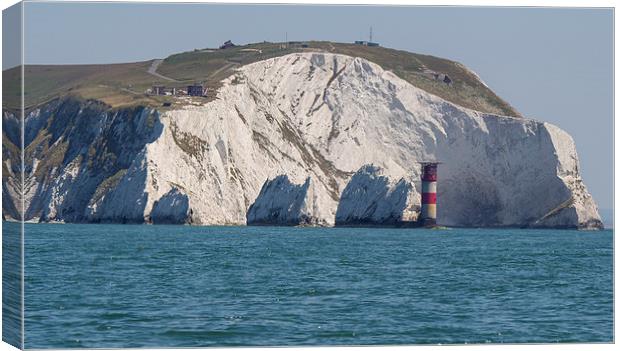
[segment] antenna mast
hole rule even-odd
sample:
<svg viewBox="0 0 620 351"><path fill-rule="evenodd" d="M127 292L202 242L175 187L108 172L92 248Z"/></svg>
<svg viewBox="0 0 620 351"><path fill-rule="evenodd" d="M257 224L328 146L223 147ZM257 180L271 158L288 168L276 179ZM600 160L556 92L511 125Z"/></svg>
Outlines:
<svg viewBox="0 0 620 351"><path fill-rule="evenodd" d="M369 42L372 42L373 38L373 33L372 26L370 26L370 29Z"/></svg>

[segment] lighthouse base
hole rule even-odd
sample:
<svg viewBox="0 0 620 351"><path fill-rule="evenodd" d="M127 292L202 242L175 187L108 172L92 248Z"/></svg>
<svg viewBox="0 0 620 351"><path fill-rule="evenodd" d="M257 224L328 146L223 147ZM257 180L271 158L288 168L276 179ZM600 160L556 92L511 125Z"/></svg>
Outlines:
<svg viewBox="0 0 620 351"><path fill-rule="evenodd" d="M427 227L425 228L436 227L437 225L437 223L435 218L423 218L417 221L417 225L421 227Z"/></svg>

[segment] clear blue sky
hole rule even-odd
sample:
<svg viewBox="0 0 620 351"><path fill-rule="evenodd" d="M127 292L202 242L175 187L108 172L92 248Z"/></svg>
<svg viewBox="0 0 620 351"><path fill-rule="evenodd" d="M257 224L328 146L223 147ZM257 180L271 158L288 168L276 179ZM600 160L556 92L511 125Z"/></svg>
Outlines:
<svg viewBox="0 0 620 351"><path fill-rule="evenodd" d="M108 63L146 60L196 48L215 47L227 39L239 44L262 41L283 41L287 31L289 40L327 40L345 42L367 38L369 26L373 26L375 39L383 46L439 56L459 61L477 72L490 87L527 117L554 123L569 132L575 139L581 162L583 177L600 208L612 208L613 183L613 10L605 9L437 7L418 7L255 5L251 6L198 4L27 3L25 9L25 63L57 64L76 63ZM14 66L18 62L7 62L4 67Z"/></svg>

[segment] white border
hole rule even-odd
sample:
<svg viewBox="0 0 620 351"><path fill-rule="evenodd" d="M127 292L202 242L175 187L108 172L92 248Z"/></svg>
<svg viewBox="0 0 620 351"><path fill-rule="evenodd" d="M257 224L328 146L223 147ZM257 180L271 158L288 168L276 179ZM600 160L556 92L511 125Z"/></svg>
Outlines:
<svg viewBox="0 0 620 351"><path fill-rule="evenodd" d="M196 0L152 0L148 1L128 0L24 0L24 2L126 2L139 3L211 3L234 4L302 4L325 5L376 5L383 6L387 5L426 6L476 6L499 7L583 7L587 8L598 7L605 7L610 8L615 7L615 2L610 0L592 0L588 1L578 0L508 0L501 1L487 0L478 0L474 1L460 0L439 1L427 0L387 0L383 1L373 0L266 0L208 0L204 1ZM3 0L14 4L17 1L9 0Z"/></svg>

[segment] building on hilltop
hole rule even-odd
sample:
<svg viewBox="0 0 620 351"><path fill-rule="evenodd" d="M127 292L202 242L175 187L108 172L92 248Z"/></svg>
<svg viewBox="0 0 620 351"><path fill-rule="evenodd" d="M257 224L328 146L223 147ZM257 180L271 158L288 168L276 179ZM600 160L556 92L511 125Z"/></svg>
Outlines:
<svg viewBox="0 0 620 351"><path fill-rule="evenodd" d="M154 85L152 88L151 93L154 95L165 95L166 91L166 90L165 86L161 85Z"/></svg>
<svg viewBox="0 0 620 351"><path fill-rule="evenodd" d="M442 82L446 84L447 85L451 85L452 81L452 80L447 74L441 73L433 73L433 76L434 80Z"/></svg>
<svg viewBox="0 0 620 351"><path fill-rule="evenodd" d="M367 41L359 40L354 42L355 44L360 45L376 47L376 46L380 46L379 43L375 42L373 42L373 32L372 27L370 27L369 38L369 40Z"/></svg>
<svg viewBox="0 0 620 351"><path fill-rule="evenodd" d="M224 49L231 48L236 46L231 40L227 40L218 48L220 49Z"/></svg>
<svg viewBox="0 0 620 351"><path fill-rule="evenodd" d="M370 46L375 47L380 46L380 44L376 42L364 41L355 41L354 43L358 45Z"/></svg>
<svg viewBox="0 0 620 351"><path fill-rule="evenodd" d="M308 48L309 46L308 42L300 41L290 41L286 42L286 48L290 48L288 47L295 48Z"/></svg>
<svg viewBox="0 0 620 351"><path fill-rule="evenodd" d="M206 90L202 84L194 84L192 85L188 85L187 88L187 95L192 96L205 96L206 94Z"/></svg>

